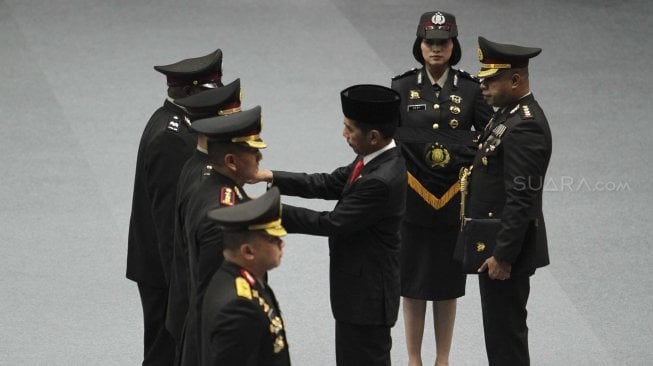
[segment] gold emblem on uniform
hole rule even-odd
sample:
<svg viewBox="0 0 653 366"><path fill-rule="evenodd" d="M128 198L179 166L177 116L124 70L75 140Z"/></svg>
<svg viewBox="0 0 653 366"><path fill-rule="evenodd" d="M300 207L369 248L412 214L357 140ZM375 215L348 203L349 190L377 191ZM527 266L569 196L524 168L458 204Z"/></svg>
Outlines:
<svg viewBox="0 0 653 366"><path fill-rule="evenodd" d="M274 353L278 353L285 348L285 344L283 336L279 335L275 340L274 345Z"/></svg>
<svg viewBox="0 0 653 366"><path fill-rule="evenodd" d="M457 104L460 104L462 102L462 98L459 96L455 95L451 95L450 97L451 101L452 101Z"/></svg>
<svg viewBox="0 0 653 366"><path fill-rule="evenodd" d="M248 282L242 277L236 277L235 282L237 293L238 296L246 298L250 300L252 299L251 288Z"/></svg>
<svg viewBox="0 0 653 366"><path fill-rule="evenodd" d="M481 159L482 164L486 166L488 165L488 161L487 156L483 156Z"/></svg>
<svg viewBox="0 0 653 366"><path fill-rule="evenodd" d="M482 50L479 48L481 47L477 48L477 54L479 61L482 61L484 57Z"/></svg>
<svg viewBox="0 0 653 366"><path fill-rule="evenodd" d="M440 106L439 104L434 104L433 107L435 110L439 110Z"/></svg>
<svg viewBox="0 0 653 366"><path fill-rule="evenodd" d="M426 154L425 159L427 164L432 168L441 168L447 166L451 159L450 154L447 149L440 144L435 142L428 148Z"/></svg>
<svg viewBox="0 0 653 366"><path fill-rule="evenodd" d="M449 123L449 125L452 129L456 129L459 125L459 123L457 119L452 119Z"/></svg>
<svg viewBox="0 0 653 366"><path fill-rule="evenodd" d="M449 108L451 112L451 113L455 114L459 114L461 111L460 107L456 106L458 105L453 105Z"/></svg>
<svg viewBox="0 0 653 366"><path fill-rule="evenodd" d="M483 252L486 248L486 244L482 242L477 242L476 245L476 251L479 252Z"/></svg>
<svg viewBox="0 0 653 366"><path fill-rule="evenodd" d="M409 93L409 99L413 100L416 99L420 99L420 95L418 90L410 90Z"/></svg>

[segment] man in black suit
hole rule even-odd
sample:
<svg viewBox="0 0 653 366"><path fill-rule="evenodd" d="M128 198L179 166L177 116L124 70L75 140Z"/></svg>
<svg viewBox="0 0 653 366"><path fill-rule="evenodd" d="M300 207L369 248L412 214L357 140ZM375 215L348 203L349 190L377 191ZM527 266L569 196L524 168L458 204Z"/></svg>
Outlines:
<svg viewBox="0 0 653 366"><path fill-rule="evenodd" d="M281 212L280 195L278 189L273 188L259 198L231 207L220 208L209 212L208 217L222 227L224 238L224 261L212 278L207 288L202 307L202 365L209 366L237 365L242 366L281 366L290 365L287 340L279 306L274 294L266 280L266 272L280 265L284 243L281 237L287 233L281 224Z"/></svg>
<svg viewBox="0 0 653 366"><path fill-rule="evenodd" d="M174 358L174 342L165 327L165 318L173 247L174 209L175 195L178 177L183 165L191 155L196 144L196 138L188 131L188 127L183 118L185 111L174 101L221 85L222 52L218 49L210 54L196 58L187 59L168 65L153 67L167 76L168 97L161 108L154 113L145 127L140 141L137 158L129 233L126 277L137 282L143 310L144 324L144 365L171 365Z"/></svg>
<svg viewBox="0 0 653 366"><path fill-rule="evenodd" d="M400 295L399 270L399 227L405 208L407 182L405 162L393 139L399 120L400 96L392 89L374 85L355 85L340 92L344 118L343 135L358 157L355 161L330 173L307 174L260 170L257 180L265 180L280 188L282 194L313 198L339 200L332 212L321 212L285 205L283 212L283 221L289 232L328 236L330 252L330 286L332 311L336 321L336 357L338 365L390 365L391 336L390 331L397 318Z"/></svg>
<svg viewBox="0 0 653 366"><path fill-rule="evenodd" d="M530 91L528 67L529 59L539 55L541 49L492 42L480 36L478 54L483 67L478 75L482 79L481 88L483 96L487 103L498 109L486 128L472 167L467 216L473 218L494 218L502 221L495 239L496 245L491 255L478 270L486 348L490 365L529 365L527 315L526 306L530 290L529 278L537 268L549 264L546 235L542 210L542 190L552 148L551 134L546 117Z"/></svg>
<svg viewBox="0 0 653 366"><path fill-rule="evenodd" d="M184 213L183 233L187 245L189 266L189 305L187 314L181 362L185 366L196 366L200 364L201 346L201 306L205 291L213 275L222 263L222 230L206 216L209 211L221 207L239 204L250 199L243 188L244 184L256 176L262 155L259 150L267 146L260 138L261 124L261 107L257 106L251 109L230 114L194 121L191 128L195 131L208 137L208 152L212 170L210 175L205 178L189 196Z"/></svg>
<svg viewBox="0 0 653 366"><path fill-rule="evenodd" d="M170 281L167 312L166 317L166 327L174 338L177 345L177 356L181 355L180 349L184 323L188 307L189 296L188 247L184 235L185 209L190 196L196 189L202 180L213 173L208 154L208 137L193 130L192 122L199 119L234 113L240 111L241 91L239 78L229 84L221 87L204 91L185 98L176 100L176 103L186 110L185 121L191 124L190 130L196 134L197 140L196 149L184 165L179 176L175 203L174 242L172 266L170 272Z"/></svg>

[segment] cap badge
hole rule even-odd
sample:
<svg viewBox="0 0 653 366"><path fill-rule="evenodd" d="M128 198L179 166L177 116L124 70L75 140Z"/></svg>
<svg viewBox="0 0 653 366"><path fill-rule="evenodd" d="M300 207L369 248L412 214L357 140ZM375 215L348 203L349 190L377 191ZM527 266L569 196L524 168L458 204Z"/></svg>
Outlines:
<svg viewBox="0 0 653 366"><path fill-rule="evenodd" d="M450 98L454 103L459 104L462 102L462 98L459 96L455 95L451 95Z"/></svg>
<svg viewBox="0 0 653 366"><path fill-rule="evenodd" d="M418 90L410 90L409 93L409 99L413 100L416 99L420 99L420 95Z"/></svg>
<svg viewBox="0 0 653 366"><path fill-rule="evenodd" d="M444 24L446 20L444 16L441 12L436 12L432 17L431 19L432 23L437 24L435 25L440 25Z"/></svg>
<svg viewBox="0 0 653 366"><path fill-rule="evenodd" d="M432 168L442 168L448 165L450 161L450 154L447 149L440 144L435 142L428 148L426 153L425 160L428 165Z"/></svg>
<svg viewBox="0 0 653 366"><path fill-rule="evenodd" d="M484 57L483 53L480 47L478 47L477 50L477 54L479 61L482 61Z"/></svg>

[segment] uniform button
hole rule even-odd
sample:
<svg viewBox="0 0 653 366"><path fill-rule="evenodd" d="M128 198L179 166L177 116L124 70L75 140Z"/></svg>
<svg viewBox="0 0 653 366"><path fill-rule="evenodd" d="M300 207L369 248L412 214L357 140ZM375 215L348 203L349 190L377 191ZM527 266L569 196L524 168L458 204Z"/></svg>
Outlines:
<svg viewBox="0 0 653 366"><path fill-rule="evenodd" d="M434 104L433 107L435 110L439 110L440 106L439 104Z"/></svg>
<svg viewBox="0 0 653 366"><path fill-rule="evenodd" d="M439 124L438 123L434 123L432 126L433 129L437 129L439 128Z"/></svg>
<svg viewBox="0 0 653 366"><path fill-rule="evenodd" d="M489 212L488 215L488 217L491 217L489 218L493 217L493 213L491 212Z"/></svg>

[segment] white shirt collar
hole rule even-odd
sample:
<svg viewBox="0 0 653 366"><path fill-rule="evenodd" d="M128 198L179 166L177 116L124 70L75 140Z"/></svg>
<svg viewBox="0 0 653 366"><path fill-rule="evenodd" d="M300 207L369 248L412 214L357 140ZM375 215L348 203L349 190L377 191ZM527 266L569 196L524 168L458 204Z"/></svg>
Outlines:
<svg viewBox="0 0 653 366"><path fill-rule="evenodd" d="M449 68L446 68L442 75L441 76L436 82L426 67L425 69L428 77L432 85L438 84L437 85L441 88L439 89L443 89L446 83L447 77L448 79Z"/></svg>
<svg viewBox="0 0 653 366"><path fill-rule="evenodd" d="M391 142L384 147L378 150L363 157L363 161L364 165L366 165L375 158L377 157L384 152L393 148L396 147L396 142L395 144L394 138Z"/></svg>

